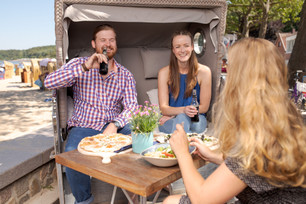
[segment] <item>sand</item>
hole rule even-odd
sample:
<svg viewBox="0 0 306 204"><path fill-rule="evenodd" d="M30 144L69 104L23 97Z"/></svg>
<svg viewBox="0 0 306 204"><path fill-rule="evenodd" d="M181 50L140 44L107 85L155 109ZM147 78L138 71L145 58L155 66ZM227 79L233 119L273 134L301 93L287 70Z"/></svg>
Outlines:
<svg viewBox="0 0 306 204"><path fill-rule="evenodd" d="M43 91L38 88L40 87L31 87L30 84L21 82L21 76L15 76L10 79L0 80L0 119L1 117L0 126L0 141L10 140L24 135L32 132L38 129L51 125L52 113L52 101L45 101L46 99L50 99L52 95L52 91Z"/></svg>

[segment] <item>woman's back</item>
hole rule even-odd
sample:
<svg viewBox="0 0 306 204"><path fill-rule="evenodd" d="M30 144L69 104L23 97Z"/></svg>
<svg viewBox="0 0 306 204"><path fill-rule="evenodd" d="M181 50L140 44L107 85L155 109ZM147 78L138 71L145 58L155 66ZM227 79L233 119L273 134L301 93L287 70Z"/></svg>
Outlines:
<svg viewBox="0 0 306 204"><path fill-rule="evenodd" d="M272 185L268 183L266 179L260 176L250 173L246 173L244 169L239 165L236 159L231 158L227 158L225 161L226 166L240 179L247 184L247 188L246 188L240 193L236 197L238 198L240 203L258 204L259 203L275 203L280 204L285 203L300 204L304 204L306 201L306 188L289 186L285 187L277 187Z"/></svg>

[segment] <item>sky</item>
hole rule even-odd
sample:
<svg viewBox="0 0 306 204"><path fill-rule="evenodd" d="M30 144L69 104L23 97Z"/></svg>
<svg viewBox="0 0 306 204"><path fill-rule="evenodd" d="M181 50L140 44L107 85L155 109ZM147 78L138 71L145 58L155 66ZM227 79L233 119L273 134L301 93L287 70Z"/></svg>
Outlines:
<svg viewBox="0 0 306 204"><path fill-rule="evenodd" d="M55 45L55 33L54 10L54 0L0 0L0 50L16 49L19 50L24 49L28 49L33 47L51 45Z"/></svg>

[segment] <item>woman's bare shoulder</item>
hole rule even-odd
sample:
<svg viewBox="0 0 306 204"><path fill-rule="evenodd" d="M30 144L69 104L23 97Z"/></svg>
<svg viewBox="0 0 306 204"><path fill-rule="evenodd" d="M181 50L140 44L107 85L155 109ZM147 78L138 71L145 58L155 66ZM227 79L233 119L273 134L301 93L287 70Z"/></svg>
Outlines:
<svg viewBox="0 0 306 204"><path fill-rule="evenodd" d="M209 67L205 65L199 63L198 71L198 75L203 76L203 75L207 75L210 76L211 75L211 71Z"/></svg>
<svg viewBox="0 0 306 204"><path fill-rule="evenodd" d="M207 66L199 63L198 66L199 64L198 70L202 72L211 72L210 68Z"/></svg>
<svg viewBox="0 0 306 204"><path fill-rule="evenodd" d="M162 76L170 74L169 73L169 66L166 66L164 67L159 70L159 75L158 73L159 76L164 75Z"/></svg>
<svg viewBox="0 0 306 204"><path fill-rule="evenodd" d="M169 66L166 66L162 68L158 71L164 73L165 72L169 72Z"/></svg>

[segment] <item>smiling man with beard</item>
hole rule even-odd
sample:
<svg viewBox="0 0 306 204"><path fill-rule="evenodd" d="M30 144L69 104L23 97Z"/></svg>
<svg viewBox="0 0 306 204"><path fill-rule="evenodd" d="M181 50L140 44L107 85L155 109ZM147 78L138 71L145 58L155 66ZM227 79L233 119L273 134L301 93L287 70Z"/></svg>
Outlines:
<svg viewBox="0 0 306 204"><path fill-rule="evenodd" d="M88 57L84 57L74 58L53 73L49 74L45 80L45 87L49 89L55 89L73 86L74 111L71 118L68 121L68 127L69 131L65 151L69 151L77 149L79 142L85 137L96 135L100 133L107 134L115 133L130 134L131 132L128 122L127 116L132 111L136 110L137 104L136 82L131 72L121 65L113 58L117 50L116 37L116 33L114 29L111 25L105 24L99 26L95 29L91 43L92 47L95 49L95 53ZM90 180L89 176L68 168L66 170L67 178L77 203L87 204L93 202L93 196L91 195ZM100 63L104 62L108 64L108 72L104 75L99 74ZM103 48L108 52L105 56L103 53Z"/></svg>

